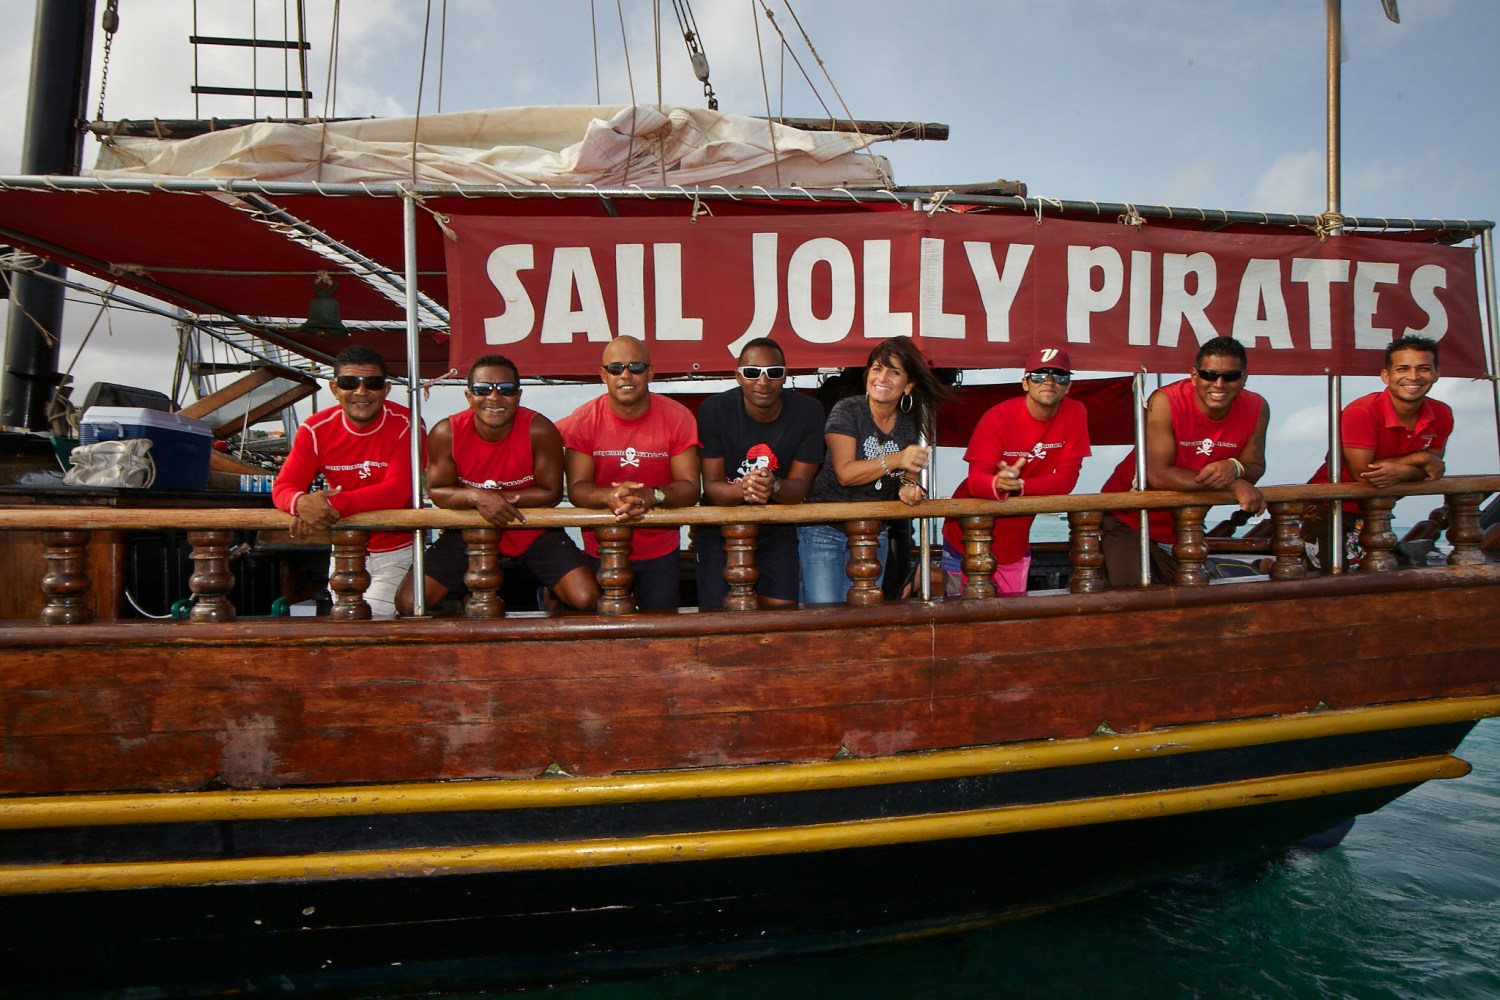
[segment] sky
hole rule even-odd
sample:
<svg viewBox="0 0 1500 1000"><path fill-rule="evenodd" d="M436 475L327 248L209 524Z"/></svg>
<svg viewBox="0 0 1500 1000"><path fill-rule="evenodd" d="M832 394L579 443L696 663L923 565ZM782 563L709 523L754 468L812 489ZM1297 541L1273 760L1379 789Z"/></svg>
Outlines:
<svg viewBox="0 0 1500 1000"><path fill-rule="evenodd" d="M751 114L828 115L946 123L949 141L883 143L900 184L954 184L1021 179L1035 197L1313 214L1325 209L1326 64L1324 0L922 0L766 0L817 89L780 53L774 27L752 0L697 0L692 9L721 109ZM657 101L679 104L704 107L669 3L661 3L659 78L652 2L621 1L367 0L342 5L335 89L327 87L332 0L308 0L313 114L404 115L432 111L533 104L591 104ZM1343 0L1342 208L1347 216L1500 219L1500 4L1487 0L1400 0L1401 24L1389 23L1378 0ZM103 107L106 119L281 116L282 103L207 96L193 107L192 0L122 0ZM99 320L88 350L73 368L78 398L95 379L167 389L176 341L168 321L115 311L101 320L96 302L69 299L61 361L66 368L87 328ZM1265 483L1303 482L1323 458L1327 422L1323 379L1251 378L1273 407ZM18 173L33 17L31 2L0 0L0 110L0 173ZM1486 383L1449 378L1432 393L1455 407L1459 428L1447 451L1451 473L1493 472L1499 462L1492 391ZM282 37L284 4L199 0L197 31L209 35ZM247 49L199 61L200 83L245 86L252 72ZM1095 449L1078 490L1096 489L1122 454L1120 449ZM559 417L592 391L574 390L530 405ZM456 390L439 390L428 404L429 423L462 405ZM262 85L281 85L282 57L263 53L256 71ZM1373 374L1344 379L1345 402L1381 387ZM89 111L99 104L102 32L97 32ZM956 455L940 459L939 488L962 471ZM1414 499L1398 507L1398 521L1420 518L1428 502Z"/></svg>

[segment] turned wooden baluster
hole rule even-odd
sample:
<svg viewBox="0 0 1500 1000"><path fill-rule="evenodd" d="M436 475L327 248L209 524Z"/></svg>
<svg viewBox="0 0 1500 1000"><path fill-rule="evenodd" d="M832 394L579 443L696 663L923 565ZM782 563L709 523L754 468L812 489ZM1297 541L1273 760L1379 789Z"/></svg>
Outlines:
<svg viewBox="0 0 1500 1000"><path fill-rule="evenodd" d="M962 565L965 576L962 595L964 599L994 598L997 593L993 578L996 566L992 548L994 521L993 516L969 515L960 518L963 548Z"/></svg>
<svg viewBox="0 0 1500 1000"><path fill-rule="evenodd" d="M1109 588L1103 571L1104 559L1100 526L1103 519L1103 513L1096 511L1076 511L1069 513L1070 541L1069 559L1072 569L1069 588L1071 593L1080 594L1101 592Z"/></svg>
<svg viewBox="0 0 1500 1000"><path fill-rule="evenodd" d="M754 588L760 574L755 558L755 545L758 534L758 524L726 524L721 528L727 563L723 572L727 587L723 608L732 611L747 611L759 609L759 602Z"/></svg>
<svg viewBox="0 0 1500 1000"><path fill-rule="evenodd" d="M878 556L879 535L884 523L878 520L860 519L845 522L843 527L848 537L849 560L846 566L846 573L853 582L845 601L852 606L873 606L883 604L884 596L881 587L881 568Z"/></svg>
<svg viewBox="0 0 1500 1000"><path fill-rule="evenodd" d="M235 581L229 567L229 545L233 533L227 529L189 530L186 535L191 548L191 556L195 569L188 582L194 601L189 617L193 623L232 622L236 620L236 611L227 596Z"/></svg>
<svg viewBox="0 0 1500 1000"><path fill-rule="evenodd" d="M87 602L91 581L86 570L86 548L90 533L85 531L65 530L44 531L46 570L41 582L46 601L40 616L42 623L52 625L83 624L91 621L93 617Z"/></svg>
<svg viewBox="0 0 1500 1000"><path fill-rule="evenodd" d="M1306 578L1306 567L1303 557L1304 549L1301 531L1302 503L1298 501L1285 501L1268 504L1272 518L1272 531L1271 550L1275 557L1269 573L1270 578L1277 580L1294 580Z"/></svg>
<svg viewBox="0 0 1500 1000"><path fill-rule="evenodd" d="M1486 560L1481 547L1484 533L1479 524L1479 511L1484 495L1479 493L1462 493L1448 496L1447 501L1450 514L1447 540L1453 548L1447 558L1448 565L1482 565Z"/></svg>
<svg viewBox="0 0 1500 1000"><path fill-rule="evenodd" d="M463 529L462 536L466 544L468 563L464 578L469 594L465 607L465 615L470 618L497 618L505 616L505 604L499 593L504 578L500 568L498 548L501 530L493 527Z"/></svg>
<svg viewBox="0 0 1500 1000"><path fill-rule="evenodd" d="M333 571L330 576L329 587L333 602L329 618L338 621L366 621L372 619L372 610L363 597L372 580L366 568L367 548L370 532L362 529L334 527L331 532L332 541Z"/></svg>
<svg viewBox="0 0 1500 1000"><path fill-rule="evenodd" d="M1176 535L1172 554L1179 560L1174 582L1179 586L1207 586L1208 578L1205 561L1208 554L1204 522L1210 508L1206 506L1189 506L1173 510Z"/></svg>
<svg viewBox="0 0 1500 1000"><path fill-rule="evenodd" d="M636 610L636 603L632 591L635 575L629 563L630 545L634 529L629 525L611 525L594 529L599 544L598 555L601 562L596 576L602 592L597 609L599 613L609 615L629 614Z"/></svg>
<svg viewBox="0 0 1500 1000"><path fill-rule="evenodd" d="M1363 522L1359 537L1364 554L1357 571L1369 573L1392 571L1400 565L1393 551L1398 541L1391 528L1392 510L1398 499L1393 497L1369 497L1359 500Z"/></svg>

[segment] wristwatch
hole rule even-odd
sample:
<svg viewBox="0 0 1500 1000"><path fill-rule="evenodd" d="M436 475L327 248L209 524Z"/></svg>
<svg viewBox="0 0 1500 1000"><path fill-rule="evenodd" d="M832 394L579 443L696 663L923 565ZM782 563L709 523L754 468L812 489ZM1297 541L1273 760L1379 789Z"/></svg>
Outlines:
<svg viewBox="0 0 1500 1000"><path fill-rule="evenodd" d="M667 495L664 489L658 487L653 489L654 506L663 507L666 503Z"/></svg>

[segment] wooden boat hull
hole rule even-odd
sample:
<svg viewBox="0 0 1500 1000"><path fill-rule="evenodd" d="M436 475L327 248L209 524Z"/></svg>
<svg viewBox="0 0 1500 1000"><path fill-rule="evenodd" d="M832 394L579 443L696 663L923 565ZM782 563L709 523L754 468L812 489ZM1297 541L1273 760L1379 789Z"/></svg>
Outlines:
<svg viewBox="0 0 1500 1000"><path fill-rule="evenodd" d="M1110 760L1114 735L1014 748L1015 770L905 781L898 763L880 783L824 788L813 764L802 791L633 801L651 780L616 804L234 820L13 829L0 836L8 895L0 898L0 946L10 988L23 992L157 988L171 994L246 989L376 990L384 984L451 989L516 985L833 950L1007 919L1189 870L1266 856L1351 816L1378 808L1423 780L1465 774L1467 767L1449 755L1472 722L1385 729L1397 713L1370 709L1373 731L1220 747L1277 736L1275 723L1250 724L1228 737L1201 726L1126 741L1123 759ZM1291 731L1317 731L1315 716L1289 722ZM331 798L361 795L360 790L330 789Z"/></svg>
<svg viewBox="0 0 1500 1000"><path fill-rule="evenodd" d="M0 949L17 991L146 989L183 993L290 986L333 991L515 985L842 948L1006 919L1184 871L1271 854L1433 779L1467 772L1452 753L1476 719L1500 713L1500 673L1489 628L1500 584L1496 567L1453 567L1299 582L789 613L412 622L0 627L6 797L0 800ZM23 931L50 928L39 945Z"/></svg>

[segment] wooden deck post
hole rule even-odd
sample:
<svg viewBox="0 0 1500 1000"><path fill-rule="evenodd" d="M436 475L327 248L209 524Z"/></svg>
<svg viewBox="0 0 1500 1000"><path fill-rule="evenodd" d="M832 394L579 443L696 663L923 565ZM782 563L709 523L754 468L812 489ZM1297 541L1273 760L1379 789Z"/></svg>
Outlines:
<svg viewBox="0 0 1500 1000"><path fill-rule="evenodd" d="M1072 569L1069 586L1070 592L1076 594L1096 593L1109 589L1103 570L1104 562L1101 530L1103 511L1075 511L1068 514L1070 533L1069 559Z"/></svg>
<svg viewBox="0 0 1500 1000"><path fill-rule="evenodd" d="M844 522L844 529L848 537L849 559L845 571L853 582L846 599L847 604L855 606L872 606L884 604L884 596L880 582L881 568L877 553L879 537L883 522L871 519L861 519Z"/></svg>
<svg viewBox="0 0 1500 1000"><path fill-rule="evenodd" d="M635 575L629 561L630 545L634 527L627 525L609 525L593 529L599 544L598 555L601 562L596 576L602 592L597 608L599 614L612 615L630 614L636 610L636 602L632 590Z"/></svg>
<svg viewBox="0 0 1500 1000"><path fill-rule="evenodd" d="M503 580L503 573L499 566L498 544L501 536L500 529L493 527L463 529L462 536L465 542L468 561L464 582L469 591L469 596L465 604L465 615L470 618L483 619L504 617L505 605L499 593Z"/></svg>
<svg viewBox="0 0 1500 1000"><path fill-rule="evenodd" d="M1364 552L1357 571L1367 573L1386 572L1396 569L1399 565L1394 552L1397 539L1391 528L1392 510L1398 499L1393 497L1367 497L1359 500L1363 521L1359 539Z"/></svg>
<svg viewBox="0 0 1500 1000"><path fill-rule="evenodd" d="M372 610L362 596L372 581L366 567L370 532L364 529L335 527L331 530L333 567L328 586L334 602L328 618L335 621L367 621L372 619Z"/></svg>
<svg viewBox="0 0 1500 1000"><path fill-rule="evenodd" d="M1303 558L1304 549L1301 532L1302 502L1285 501L1268 504L1272 517L1272 532L1271 549L1275 557L1268 576L1276 580L1298 580L1306 578L1306 565Z"/></svg>
<svg viewBox="0 0 1500 1000"><path fill-rule="evenodd" d="M1446 497L1450 514L1447 538L1452 547L1447 559L1448 565L1463 566L1483 565L1486 560L1481 547L1484 534L1479 522L1479 511L1484 495L1480 493L1459 493Z"/></svg>
<svg viewBox="0 0 1500 1000"><path fill-rule="evenodd" d="M226 529L191 530L185 535L191 547L191 556L195 569L188 582L194 601L189 617L193 623L219 623L236 621L236 611L227 596L234 583L234 576L230 570L228 549L233 533Z"/></svg>
<svg viewBox="0 0 1500 1000"><path fill-rule="evenodd" d="M975 516L960 517L963 546L962 566L965 576L962 597L966 599L996 598L997 590L993 580L996 564L992 549L994 517L981 515Z"/></svg>
<svg viewBox="0 0 1500 1000"><path fill-rule="evenodd" d="M1205 563L1208 553L1204 524L1210 506L1189 506L1174 509L1174 516L1176 536L1173 552L1179 563L1174 577L1177 586L1206 586L1209 581Z"/></svg>
<svg viewBox="0 0 1500 1000"><path fill-rule="evenodd" d="M42 533L45 549L46 571L40 584L47 599L40 616L42 623L50 625L84 624L91 621L93 616L87 604L91 580L86 570L86 548L91 534L86 531L64 530L49 530Z"/></svg>
<svg viewBox="0 0 1500 1000"><path fill-rule="evenodd" d="M749 611L758 609L759 604L755 589L760 573L755 558L758 525L753 523L743 524L728 524L721 527L726 560L723 576L727 585L724 608L731 611Z"/></svg>

